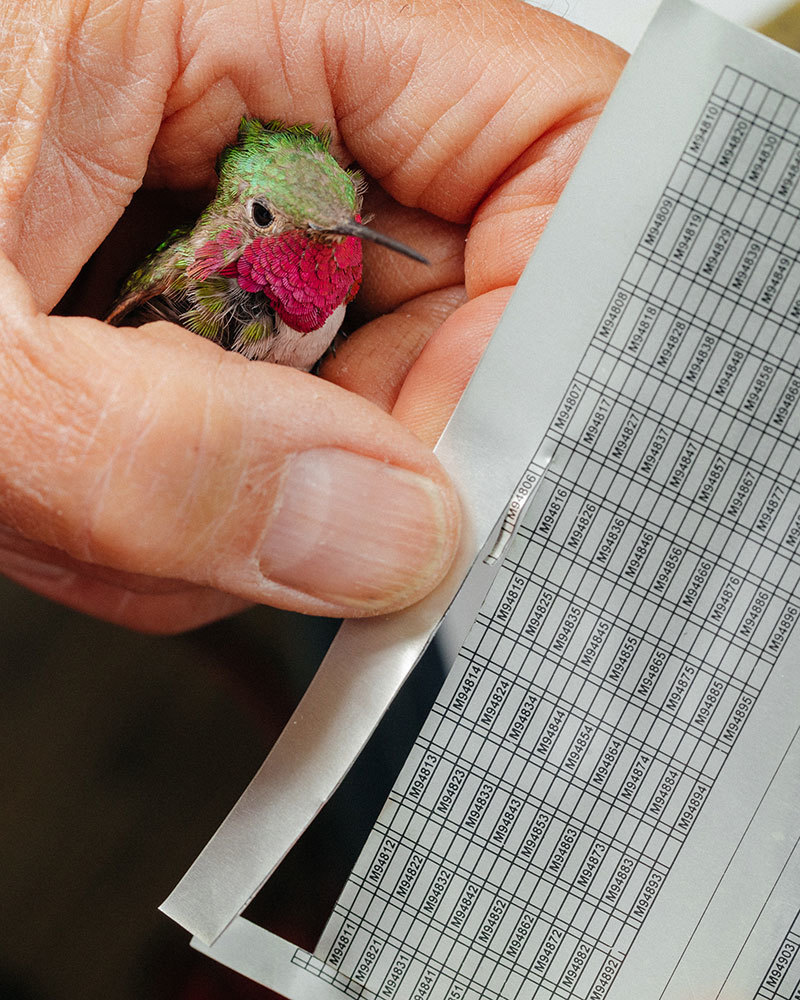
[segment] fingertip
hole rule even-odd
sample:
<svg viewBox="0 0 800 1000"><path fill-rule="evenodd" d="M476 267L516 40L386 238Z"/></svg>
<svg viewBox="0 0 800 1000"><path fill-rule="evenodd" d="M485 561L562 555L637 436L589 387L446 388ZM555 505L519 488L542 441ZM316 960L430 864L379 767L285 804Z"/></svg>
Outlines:
<svg viewBox="0 0 800 1000"><path fill-rule="evenodd" d="M514 288L499 288L471 300L460 307L447 319L426 344L403 384L392 411L393 416L411 430L418 438L431 447L437 442L474 371L512 293Z"/></svg>
<svg viewBox="0 0 800 1000"><path fill-rule="evenodd" d="M387 314L368 322L338 344L335 352L328 355L320 369L323 377L348 390L368 399L387 412L391 411L406 377L432 334L465 299L464 285L458 284L416 297Z"/></svg>
<svg viewBox="0 0 800 1000"><path fill-rule="evenodd" d="M432 465L424 475L359 454L338 449L316 448L295 456L286 470L261 543L259 566L267 585L325 602L337 613L351 615L384 613L408 606L432 590L443 577L454 557L460 522L460 509L455 492L443 472Z"/></svg>

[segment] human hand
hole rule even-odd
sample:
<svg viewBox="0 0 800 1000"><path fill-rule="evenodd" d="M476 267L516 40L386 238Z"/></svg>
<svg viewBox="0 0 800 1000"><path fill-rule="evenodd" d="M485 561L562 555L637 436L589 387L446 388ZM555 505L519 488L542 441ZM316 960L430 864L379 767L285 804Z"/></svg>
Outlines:
<svg viewBox="0 0 800 1000"><path fill-rule="evenodd" d="M611 44L517 1L396 3L391 0L221 0L184 4L177 0L64 0L6 4L0 22L0 248L0 337L3 353L0 396L6 423L0 441L0 571L45 595L109 620L146 630L177 631L214 619L255 601L306 612L347 616L391 611L417 600L442 578L456 549L459 501L430 450L465 385L622 65L623 54ZM372 177L367 205L380 229L420 250L433 262L430 270L365 244L365 283L357 305L362 325L323 368L327 381L289 369L245 360L168 323L118 330L86 317L48 316L140 186L201 194L213 184L213 163L244 114L334 127L334 150Z"/></svg>

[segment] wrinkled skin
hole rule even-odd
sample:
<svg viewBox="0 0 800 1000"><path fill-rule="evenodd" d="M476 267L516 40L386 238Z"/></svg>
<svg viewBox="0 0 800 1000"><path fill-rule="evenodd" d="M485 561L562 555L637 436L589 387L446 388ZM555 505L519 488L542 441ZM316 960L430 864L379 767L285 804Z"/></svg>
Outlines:
<svg viewBox="0 0 800 1000"><path fill-rule="evenodd" d="M305 612L348 616L389 611L418 600L444 575L457 543L460 507L444 472L430 452L469 376L623 65L624 55L609 43L515 0L488 2L361 0L1 0L0 10L0 236L0 401L5 424L0 439L0 571L50 597L98 616L142 630L178 632L258 601ZM84 316L48 316L98 246L120 278L142 252L132 239L103 243L138 188L169 189L201 204L213 182L213 163L243 114L330 125L341 162L357 161L371 179L366 210L385 231L431 258L430 270L365 245L365 283L357 303L359 328L323 366L323 378L245 360L165 322L119 331ZM322 492L335 468L334 503L308 502L311 538L288 514ZM79 301L80 311L99 316L107 302ZM388 504L395 488L408 489L408 503ZM126 213L129 233L138 226L135 205Z"/></svg>

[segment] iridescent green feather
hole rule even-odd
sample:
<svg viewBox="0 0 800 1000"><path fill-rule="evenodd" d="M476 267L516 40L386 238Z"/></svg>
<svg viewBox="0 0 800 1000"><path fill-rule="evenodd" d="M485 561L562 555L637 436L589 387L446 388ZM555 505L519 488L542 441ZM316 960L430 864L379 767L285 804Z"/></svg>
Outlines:
<svg viewBox="0 0 800 1000"><path fill-rule="evenodd" d="M195 306L184 314L182 322L186 328L203 337L218 342L222 337L224 330L224 326L221 319L210 314L202 308Z"/></svg>
<svg viewBox="0 0 800 1000"><path fill-rule="evenodd" d="M364 182L358 171L344 171L329 151L331 136L329 129L314 130L310 125L285 126L279 122L262 123L254 119L243 118L241 122L236 144L225 150L218 160L219 184L216 212L222 204L264 195L264 174L269 171L272 181L270 188L272 208L299 226L311 225L321 229L330 228L356 212Z"/></svg>
<svg viewBox="0 0 800 1000"><path fill-rule="evenodd" d="M228 280L224 278L213 277L206 280L197 282L193 289L193 295L199 308L203 309L213 316L218 316L225 312L229 306L228 291Z"/></svg>
<svg viewBox="0 0 800 1000"><path fill-rule="evenodd" d="M229 296L229 280L222 277L213 277L194 283L191 288L190 294L193 305L186 313L184 323L192 331L208 339L219 341L224 335L231 304Z"/></svg>
<svg viewBox="0 0 800 1000"><path fill-rule="evenodd" d="M181 249L179 245L191 232L191 227L183 226L173 230L139 266L130 274L122 289L123 295L143 292L150 288L169 282L170 286L180 291L180 273L186 265L181 266Z"/></svg>
<svg viewBox="0 0 800 1000"><path fill-rule="evenodd" d="M265 324L261 321L253 321L242 326L238 334L238 339L244 345L257 343L266 337L268 334Z"/></svg>

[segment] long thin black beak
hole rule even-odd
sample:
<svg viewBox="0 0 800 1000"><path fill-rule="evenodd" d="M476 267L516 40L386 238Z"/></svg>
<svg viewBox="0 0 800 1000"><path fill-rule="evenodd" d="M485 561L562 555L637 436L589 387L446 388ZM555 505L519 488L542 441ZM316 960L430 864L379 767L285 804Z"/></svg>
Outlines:
<svg viewBox="0 0 800 1000"><path fill-rule="evenodd" d="M355 221L349 221L329 230L338 234L356 236L386 247L421 263L430 265L429 260L421 254L406 245Z"/></svg>

